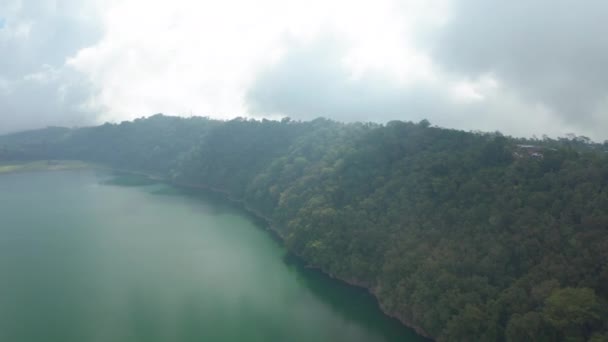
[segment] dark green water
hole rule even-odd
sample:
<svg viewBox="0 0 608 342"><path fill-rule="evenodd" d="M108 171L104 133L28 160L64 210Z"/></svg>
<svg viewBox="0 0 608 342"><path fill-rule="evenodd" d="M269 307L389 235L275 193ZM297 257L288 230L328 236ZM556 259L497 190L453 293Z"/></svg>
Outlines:
<svg viewBox="0 0 608 342"><path fill-rule="evenodd" d="M220 201L198 195L187 194L163 184L122 186L110 181L112 175L95 171L69 171L12 174L0 176L0 341L14 342L165 341L422 341L414 333L381 314L372 298L362 291L342 284L313 271L307 270L287 256L283 247L244 213Z"/></svg>

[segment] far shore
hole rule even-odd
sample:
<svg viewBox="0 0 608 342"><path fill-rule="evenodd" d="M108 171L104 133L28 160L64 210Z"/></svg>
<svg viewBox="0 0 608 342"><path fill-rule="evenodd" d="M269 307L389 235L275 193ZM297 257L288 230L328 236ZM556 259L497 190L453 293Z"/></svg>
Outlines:
<svg viewBox="0 0 608 342"><path fill-rule="evenodd" d="M27 161L21 162L17 161L5 162L0 162L0 174L39 171L56 171L77 169L92 168L97 166L95 165L81 161L73 160L39 160L37 161Z"/></svg>

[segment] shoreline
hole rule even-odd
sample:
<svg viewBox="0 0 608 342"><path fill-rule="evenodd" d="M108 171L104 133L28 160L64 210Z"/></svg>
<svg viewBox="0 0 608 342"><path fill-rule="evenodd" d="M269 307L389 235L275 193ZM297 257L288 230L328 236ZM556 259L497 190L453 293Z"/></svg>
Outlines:
<svg viewBox="0 0 608 342"><path fill-rule="evenodd" d="M285 246L285 238L272 222L272 220L248 205L242 200L234 198L225 190L202 184L185 183L173 181L160 177L138 172L133 173L147 176L174 186L205 191L210 192L216 195L220 195L224 199L236 205L243 210L257 219L264 222L266 227L265 230L269 231L272 235L279 239L281 243ZM376 289L355 280L351 280L339 277L322 269L323 268L311 264L303 257L288 249L288 252L304 262L307 268L313 269L327 276L332 279L342 282L348 285L362 289L369 293L375 300L382 313L389 317L397 320L404 326L414 331L419 335L434 342L435 339L422 328L413 324L407 319L396 313L388 311L379 298Z"/></svg>
<svg viewBox="0 0 608 342"><path fill-rule="evenodd" d="M135 175L149 178L151 180L160 182L180 188L191 189L197 190L220 196L223 199L229 202L261 222L266 230L285 247L285 238L273 223L271 219L258 211L252 208L243 200L232 197L228 191L208 185L175 181L162 176L140 171L116 168L105 165L89 163L81 161L69 161L56 161L58 164L47 165L48 161L42 161L28 162L20 164L12 164L6 165L16 167L6 171L1 170L3 165L0 164L0 175L24 172L51 171L65 171L83 169L95 169ZM387 316L398 321L404 326L414 331L419 335L434 342L435 339L431 336L423 329L413 324L407 319L396 313L388 311L379 298L376 289L355 280L342 278L326 271L321 267L311 264L303 257L288 249L287 252L302 261L306 268L315 270L333 279L354 287L365 290L373 297L382 313Z"/></svg>
<svg viewBox="0 0 608 342"><path fill-rule="evenodd" d="M97 168L94 164L76 160L38 160L36 161L30 161L7 163L0 163L0 175L8 174L12 174L24 172L36 172L59 171L93 168Z"/></svg>

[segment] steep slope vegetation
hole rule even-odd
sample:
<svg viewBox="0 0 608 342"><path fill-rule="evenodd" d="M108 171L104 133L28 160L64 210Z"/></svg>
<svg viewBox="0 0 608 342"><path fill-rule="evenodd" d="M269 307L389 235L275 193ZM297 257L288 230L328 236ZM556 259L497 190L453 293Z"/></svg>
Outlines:
<svg viewBox="0 0 608 342"><path fill-rule="evenodd" d="M183 119L159 115L147 119L73 130L53 129L0 137L0 159L77 159L105 163L118 168L152 173L180 183L204 186L222 191L268 219L291 250L312 265L336 277L372 290L385 310L426 334L443 341L501 341L608 340L608 159L605 146L578 138L536 141L430 127L429 123L345 124L319 119L310 122L234 120L225 122L199 118Z"/></svg>

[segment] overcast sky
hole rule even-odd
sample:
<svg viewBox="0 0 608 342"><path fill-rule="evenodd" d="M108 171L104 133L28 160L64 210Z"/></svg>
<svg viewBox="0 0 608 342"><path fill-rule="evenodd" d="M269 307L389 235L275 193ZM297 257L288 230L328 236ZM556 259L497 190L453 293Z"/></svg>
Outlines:
<svg viewBox="0 0 608 342"><path fill-rule="evenodd" d="M202 115L219 118L250 117L309 119L322 116L343 121L429 120L439 126L469 130L499 131L512 135L562 136L571 132L601 141L608 139L608 43L607 34L608 0L302 0L168 0L1 0L0 5L0 132L56 125L80 126L108 121L122 121L161 112L176 115Z"/></svg>

